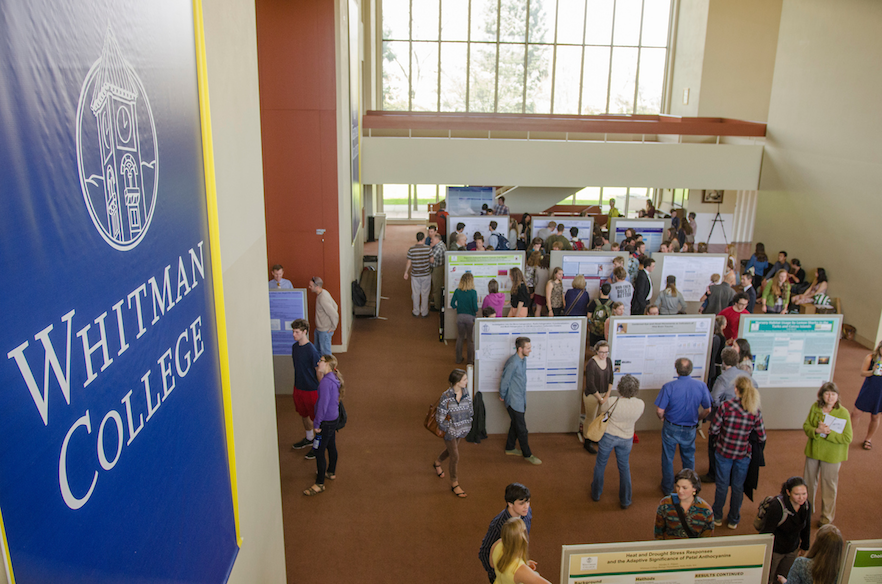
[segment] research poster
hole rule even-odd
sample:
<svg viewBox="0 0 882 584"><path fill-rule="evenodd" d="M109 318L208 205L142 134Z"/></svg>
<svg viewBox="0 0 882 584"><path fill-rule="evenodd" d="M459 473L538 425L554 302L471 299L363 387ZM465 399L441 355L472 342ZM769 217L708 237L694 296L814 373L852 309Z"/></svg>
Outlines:
<svg viewBox="0 0 882 584"><path fill-rule="evenodd" d="M478 303L479 309L488 292L488 285L491 280L496 280L499 292L505 295L505 307L510 306L511 278L510 273L512 268L516 267L524 271L524 251L514 252L446 252L446 274L447 308L451 309L451 300L463 274L470 272L473 276L478 297Z"/></svg>
<svg viewBox="0 0 882 584"><path fill-rule="evenodd" d="M811 316L793 315L746 315L741 318L739 336L749 341L753 353L754 371L753 377L762 388L778 387L818 387L825 382L832 381L841 327L842 315Z"/></svg>
<svg viewBox="0 0 882 584"><path fill-rule="evenodd" d="M627 253L611 252L569 252L551 251L551 267L560 266L564 271L563 284L565 292L571 289L574 278L578 275L584 276L586 283L586 291L591 299L598 298L601 284L608 280L613 270L613 260L616 256L627 257Z"/></svg>
<svg viewBox="0 0 882 584"><path fill-rule="evenodd" d="M532 351L527 360L527 391L556 391L577 390L581 388L582 371L584 355L586 319L582 317L574 318L559 317L538 319L528 318L476 319L476 359L478 390L485 392L498 392L502 372L506 362L515 352L515 342L518 337L530 337Z"/></svg>
<svg viewBox="0 0 882 584"><path fill-rule="evenodd" d="M675 362L677 358L689 358L693 364L692 378L707 382L707 365L712 341L713 315L697 315L693 316L670 316L658 317L632 316L611 317L610 329L611 343L611 359L613 363L615 383L624 375L629 374L640 380L640 389L660 389L665 383L676 379Z"/></svg>
<svg viewBox="0 0 882 584"><path fill-rule="evenodd" d="M497 224L496 231L508 239L509 237L509 216L484 215L482 216L455 216L452 215L447 219L448 233L455 231L458 223L465 223L464 232L467 237L467 243L474 241L474 236L475 232L480 232L484 239L485 246L490 246L490 222L494 220ZM517 242L509 241L510 248L514 249Z"/></svg>
<svg viewBox="0 0 882 584"><path fill-rule="evenodd" d="M550 222L555 221L556 225L563 224L565 227L563 235L571 239L570 229L574 227L578 228L577 238L584 243L585 250L591 250L593 247L593 218L589 217L555 216L545 217L533 217L532 237L536 237L540 230L547 228Z"/></svg>
<svg viewBox="0 0 882 584"><path fill-rule="evenodd" d="M722 541L735 538L721 538L688 540L687 544L662 541L650 542L632 542L628 544L599 544L595 546L563 546L563 572L561 581L570 584L699 584L754 584L764 581L764 567L770 557L772 538L768 536L768 543L755 543L751 545L728 545ZM741 536L745 538L760 539L753 536Z"/></svg>
<svg viewBox="0 0 882 584"><path fill-rule="evenodd" d="M293 290L273 291L269 292L270 322L273 355L290 355L293 342L291 323L297 319L308 319L307 312L307 289L295 289Z"/></svg>
<svg viewBox="0 0 882 584"><path fill-rule="evenodd" d="M840 584L878 584L882 579L882 540L865 540L863 541L849 541L846 553L844 572Z"/></svg>
<svg viewBox="0 0 882 584"><path fill-rule="evenodd" d="M727 264L727 256L723 254L673 254L661 254L661 281L662 287L666 286L667 277L672 275L676 277L676 286L687 302L698 302L706 292L707 288L711 283L710 279L713 274L724 275Z"/></svg>
<svg viewBox="0 0 882 584"><path fill-rule="evenodd" d="M666 227L670 224L670 220L636 219L613 218L611 227L610 239L620 243L625 239L625 231L630 228L636 232L643 235L643 239L646 244L646 250L651 253L659 251L661 244L664 240Z"/></svg>
<svg viewBox="0 0 882 584"><path fill-rule="evenodd" d="M494 187L447 187L446 203L448 212L451 216L458 215L480 215L484 204L492 208L495 204L494 197Z"/></svg>

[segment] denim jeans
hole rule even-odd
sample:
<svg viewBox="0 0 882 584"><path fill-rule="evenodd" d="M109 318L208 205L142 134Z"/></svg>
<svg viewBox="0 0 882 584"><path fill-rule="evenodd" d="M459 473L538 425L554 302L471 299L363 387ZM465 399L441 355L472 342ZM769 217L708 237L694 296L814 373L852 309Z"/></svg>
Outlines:
<svg viewBox="0 0 882 584"><path fill-rule="evenodd" d="M673 492L674 482L673 460L676 448L679 444L682 468L694 469L695 443L696 429L675 425L665 420L662 431L662 487L667 494Z"/></svg>
<svg viewBox="0 0 882 584"><path fill-rule="evenodd" d="M332 333L324 331L315 330L314 334L316 343L316 347L321 356L328 355L332 355L331 348Z"/></svg>
<svg viewBox="0 0 882 584"><path fill-rule="evenodd" d="M715 497L713 505L714 519L718 521L722 520L724 503L730 486L732 490L728 516L728 523L737 525L740 521L740 511L743 499L745 481L750 462L750 457L739 459L730 459L716 452Z"/></svg>
<svg viewBox="0 0 882 584"><path fill-rule="evenodd" d="M593 500L599 500L604 486L604 471L612 451L615 451L619 473L619 497L621 506L626 507L631 505L632 489L629 462L629 457L633 444L633 438L619 438L606 432L598 444L598 451L595 462L593 480L591 486L591 495Z"/></svg>
<svg viewBox="0 0 882 584"><path fill-rule="evenodd" d="M325 480L325 474L335 474L338 456L335 439L337 424L337 419L329 422L322 422L320 425L321 431L319 448L315 450L317 471L316 480L316 484L323 485ZM327 450L329 461L326 461L325 454Z"/></svg>

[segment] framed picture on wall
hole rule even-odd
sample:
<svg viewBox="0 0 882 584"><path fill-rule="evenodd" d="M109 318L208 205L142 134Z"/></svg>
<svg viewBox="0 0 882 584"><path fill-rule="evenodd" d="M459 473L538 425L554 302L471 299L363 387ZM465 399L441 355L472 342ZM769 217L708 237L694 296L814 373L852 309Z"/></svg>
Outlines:
<svg viewBox="0 0 882 584"><path fill-rule="evenodd" d="M722 190L702 190L702 203L722 203L723 199L724 191Z"/></svg>

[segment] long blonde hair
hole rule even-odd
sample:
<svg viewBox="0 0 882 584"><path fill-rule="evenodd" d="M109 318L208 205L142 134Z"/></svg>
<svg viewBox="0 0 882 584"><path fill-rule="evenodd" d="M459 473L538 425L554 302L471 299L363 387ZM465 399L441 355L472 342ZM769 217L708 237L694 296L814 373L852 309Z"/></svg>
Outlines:
<svg viewBox="0 0 882 584"><path fill-rule="evenodd" d="M529 557L528 548L528 542L525 522L519 517L511 517L503 526L501 532L501 543L503 550L495 569L503 574L508 567L519 559L526 563Z"/></svg>
<svg viewBox="0 0 882 584"><path fill-rule="evenodd" d="M321 360L327 363L339 382L339 401L343 400L345 393L343 375L337 370L338 362L337 358L332 355L322 355Z"/></svg>
<svg viewBox="0 0 882 584"><path fill-rule="evenodd" d="M464 291L473 290L475 289L474 282L474 278L472 272L465 272L461 277L460 281L458 285L458 289Z"/></svg>
<svg viewBox="0 0 882 584"><path fill-rule="evenodd" d="M786 270L779 269L769 284L771 287L772 292L775 297L783 296L782 289L778 282L780 273L787 274ZM785 290L790 287L789 283L785 279L784 288Z"/></svg>
<svg viewBox="0 0 882 584"><path fill-rule="evenodd" d="M739 376L736 380L735 384L736 390L741 400L742 406L745 410L752 414L757 414L760 408L760 396L758 391L748 376Z"/></svg>

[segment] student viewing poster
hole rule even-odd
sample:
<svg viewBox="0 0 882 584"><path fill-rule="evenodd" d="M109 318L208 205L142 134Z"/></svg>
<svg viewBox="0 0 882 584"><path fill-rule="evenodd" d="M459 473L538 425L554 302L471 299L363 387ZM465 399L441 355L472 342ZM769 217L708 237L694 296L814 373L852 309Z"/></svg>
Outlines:
<svg viewBox="0 0 882 584"><path fill-rule="evenodd" d="M508 253L504 252L447 252L446 257L447 285L447 308L451 309L451 300L463 274L469 273L473 275L475 287L478 295L478 302L479 308L488 293L488 285L491 280L496 280L499 292L505 295L505 307L510 306L511 279L510 272L513 267L517 267L523 270L524 251Z"/></svg>

